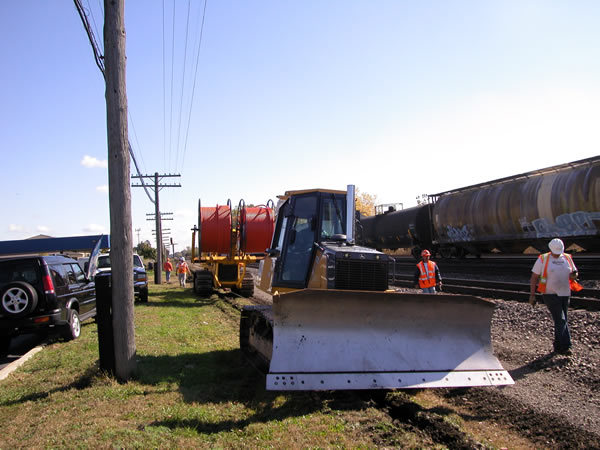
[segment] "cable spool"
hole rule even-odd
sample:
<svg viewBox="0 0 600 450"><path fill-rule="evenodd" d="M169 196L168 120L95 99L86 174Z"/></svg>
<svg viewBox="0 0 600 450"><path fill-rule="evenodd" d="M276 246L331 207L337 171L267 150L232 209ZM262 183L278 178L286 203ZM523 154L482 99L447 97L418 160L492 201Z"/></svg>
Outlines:
<svg viewBox="0 0 600 450"><path fill-rule="evenodd" d="M217 203L216 207L201 207L199 202L199 247L202 252L211 253L226 254L230 252L231 238L231 206L229 201L227 206L219 206Z"/></svg>
<svg viewBox="0 0 600 450"><path fill-rule="evenodd" d="M240 226L241 236L240 247L242 252L249 253L264 253L271 243L274 230L274 213L272 200L268 200L267 205L260 205L256 207L246 207L242 199L240 202Z"/></svg>

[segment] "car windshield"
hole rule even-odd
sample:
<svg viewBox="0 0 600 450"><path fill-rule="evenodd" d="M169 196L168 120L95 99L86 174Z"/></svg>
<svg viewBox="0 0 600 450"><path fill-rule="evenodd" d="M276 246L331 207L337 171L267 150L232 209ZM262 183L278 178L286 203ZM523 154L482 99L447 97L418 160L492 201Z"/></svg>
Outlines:
<svg viewBox="0 0 600 450"><path fill-rule="evenodd" d="M110 257L107 255L103 256L99 256L98 261L98 268L111 268Z"/></svg>

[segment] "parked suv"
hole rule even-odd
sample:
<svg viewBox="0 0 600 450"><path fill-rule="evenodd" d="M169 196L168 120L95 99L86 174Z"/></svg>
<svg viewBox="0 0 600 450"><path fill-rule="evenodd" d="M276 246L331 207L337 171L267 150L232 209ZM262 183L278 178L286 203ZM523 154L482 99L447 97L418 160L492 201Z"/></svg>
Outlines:
<svg viewBox="0 0 600 450"><path fill-rule="evenodd" d="M142 302L148 302L148 280L146 271L141 257L137 254L133 254L133 272L134 292L136 297ZM110 271L111 269L110 254L100 254L98 257L98 265L97 267L98 273Z"/></svg>
<svg viewBox="0 0 600 450"><path fill-rule="evenodd" d="M0 259L0 354L6 354L11 340L16 335L38 332L58 331L67 339L75 339L81 335L81 321L94 317L96 313L96 298L94 282L89 279L75 260L64 256L29 256Z"/></svg>

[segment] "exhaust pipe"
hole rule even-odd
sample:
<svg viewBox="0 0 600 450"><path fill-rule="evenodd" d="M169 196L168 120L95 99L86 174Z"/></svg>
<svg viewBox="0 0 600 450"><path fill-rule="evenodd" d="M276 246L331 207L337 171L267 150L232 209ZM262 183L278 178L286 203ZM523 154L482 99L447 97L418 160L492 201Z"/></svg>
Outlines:
<svg viewBox="0 0 600 450"><path fill-rule="evenodd" d="M346 233L346 242L350 245L354 245L355 241L355 185L347 185L347 193L346 197L347 201L347 205L346 212L347 210Z"/></svg>

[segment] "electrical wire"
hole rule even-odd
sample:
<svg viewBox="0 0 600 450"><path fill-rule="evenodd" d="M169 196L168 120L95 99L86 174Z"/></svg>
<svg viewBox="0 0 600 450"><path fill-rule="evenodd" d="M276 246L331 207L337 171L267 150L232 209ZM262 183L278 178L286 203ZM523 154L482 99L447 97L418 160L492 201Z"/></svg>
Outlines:
<svg viewBox="0 0 600 450"><path fill-rule="evenodd" d="M169 164L168 168L171 168L172 142L173 116L173 97L174 75L174 70L175 50L174 52L175 44L175 22L176 0L173 3L173 9L172 32L172 43L171 66L171 79L170 106L170 121L169 144Z"/></svg>
<svg viewBox="0 0 600 450"><path fill-rule="evenodd" d="M183 100L185 84L186 67L187 57L188 37L190 12L191 2L192 1L188 0L188 6L186 23L185 40L184 50L183 65L181 87L181 92L179 102L179 113L177 131L176 160L176 168L179 161L180 136L181 134L181 118L183 106Z"/></svg>
<svg viewBox="0 0 600 450"><path fill-rule="evenodd" d="M81 4L80 0L74 0L75 6L79 14L93 50L95 60L101 72L104 79L106 80L105 70L103 62L104 58L99 48L99 46L91 29L86 13ZM148 197L153 204L155 202L143 180L130 142L128 138L128 149L132 160L133 160L138 176L139 176L145 191Z"/></svg>
<svg viewBox="0 0 600 450"><path fill-rule="evenodd" d="M138 149L141 148L134 123L133 119L131 114L128 109L129 124L131 124L131 128L133 131L133 135ZM139 152L139 156L141 159L142 167L144 170L144 172L147 172L145 163L142 152Z"/></svg>
<svg viewBox="0 0 600 450"><path fill-rule="evenodd" d="M74 0L75 5L80 17L82 21L93 51L96 64L99 68L102 74L105 79L105 71L103 57L99 49L99 46L93 33L91 29L89 21L84 9L79 0Z"/></svg>
<svg viewBox="0 0 600 450"><path fill-rule="evenodd" d="M185 155L186 153L190 126L191 122L191 117L196 84L197 79L198 67L200 57L200 53L203 35L205 20L207 4L208 0L205 0L203 9L201 26L200 29L200 35L197 52L196 60L196 64L194 74L194 78L188 116L186 132L184 144L184 148L182 162L182 169L183 167L183 163L185 160Z"/></svg>
<svg viewBox="0 0 600 450"><path fill-rule="evenodd" d="M166 167L166 75L165 52L165 0L162 0L162 42L163 64L163 128L163 166Z"/></svg>
<svg viewBox="0 0 600 450"><path fill-rule="evenodd" d="M97 24L94 17L93 10L90 3L90 0L86 0L88 1L88 5L89 15L90 16L94 27L94 31L96 34L96 35L100 36L100 35ZM103 11L103 9L100 5L100 11Z"/></svg>

